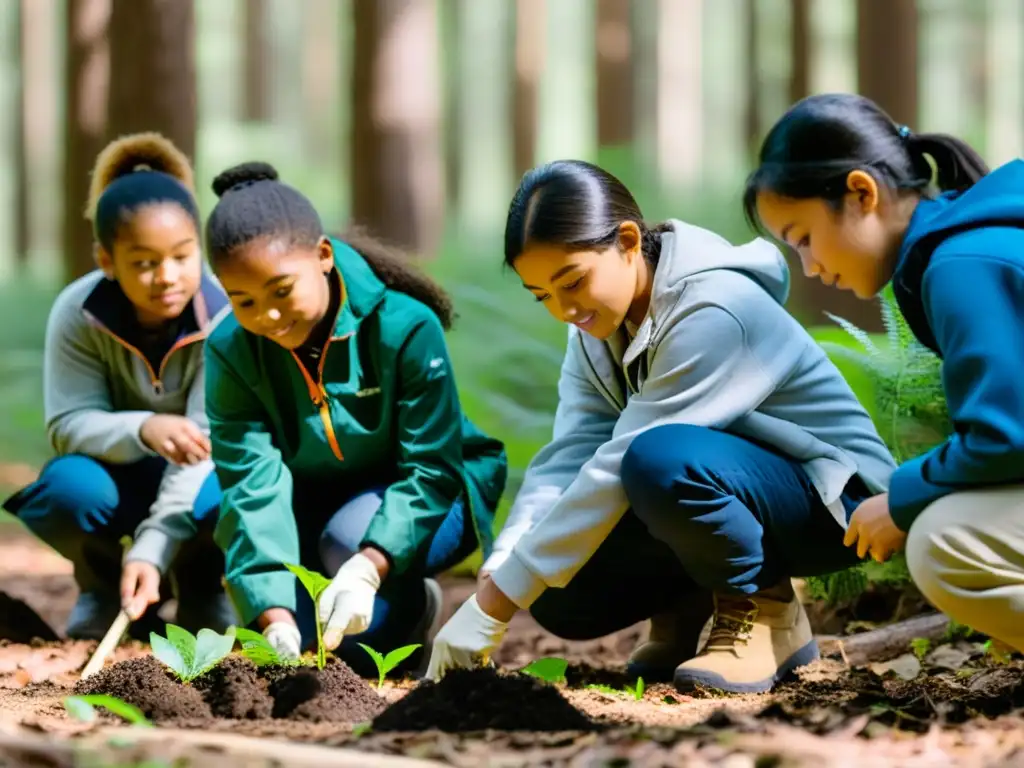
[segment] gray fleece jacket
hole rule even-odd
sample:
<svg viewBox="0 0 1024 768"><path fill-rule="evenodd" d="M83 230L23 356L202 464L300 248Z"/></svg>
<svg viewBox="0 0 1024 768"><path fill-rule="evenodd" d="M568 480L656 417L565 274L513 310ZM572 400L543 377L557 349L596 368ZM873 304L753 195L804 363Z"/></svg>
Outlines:
<svg viewBox="0 0 1024 768"><path fill-rule="evenodd" d="M153 414L173 414L189 416L207 435L209 431L204 407L203 344L213 318L228 302L216 280L204 274L200 290L183 313L181 333L158 366L153 366L130 340L136 337L134 311L117 284L96 270L71 283L58 296L48 317L43 370L45 422L50 442L57 455L82 454L110 464L129 464L156 454L140 440L141 425ZM193 513L194 499L213 466L210 460L189 466L168 464L149 515L137 528L128 559L150 562L164 573L182 543L197 533Z"/></svg>

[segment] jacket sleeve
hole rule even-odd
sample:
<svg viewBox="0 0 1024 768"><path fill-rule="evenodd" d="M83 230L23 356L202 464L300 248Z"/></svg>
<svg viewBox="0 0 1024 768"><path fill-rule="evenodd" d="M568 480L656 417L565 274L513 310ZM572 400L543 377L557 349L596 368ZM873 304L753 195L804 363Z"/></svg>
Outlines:
<svg viewBox="0 0 1024 768"><path fill-rule="evenodd" d="M461 408L443 330L437 318L430 314L412 329L399 351L398 374L400 378L397 407L398 481L386 488L380 508L371 521L361 544L375 546L388 556L397 575L403 572L415 561L425 556L424 544L439 528L464 488Z"/></svg>
<svg viewBox="0 0 1024 768"><path fill-rule="evenodd" d="M211 459L192 465L168 464L163 474L156 498L150 509L150 514L137 528L134 541L126 559L147 561L164 573L182 544L196 535L195 503L201 487L214 468ZM204 434L209 434L209 425L205 410L204 383L204 365L201 361L189 391L185 416L195 422ZM202 350L195 350L192 354L203 355Z"/></svg>
<svg viewBox="0 0 1024 768"><path fill-rule="evenodd" d="M282 564L300 562L298 535L292 504L292 477L272 439L265 410L255 395L227 358L209 343L206 348L206 406L211 433L212 455L222 490L221 511L214 535L216 542L225 553L225 573L229 594L246 625L272 606L296 611L295 578Z"/></svg>
<svg viewBox="0 0 1024 768"><path fill-rule="evenodd" d="M156 454L143 443L139 435L142 424L152 415L152 411L113 411L107 382L108 370L101 357L96 338L78 306L62 295L56 301L48 319L45 340L43 375L45 420L51 445L58 455L79 453L113 464L132 463Z"/></svg>
<svg viewBox="0 0 1024 768"><path fill-rule="evenodd" d="M704 305L682 316L670 327L666 328L651 361L650 373L639 394L630 398L615 425L611 438L600 446L555 504L540 516L529 531L518 540L507 560L491 575L496 585L521 608L528 608L547 587L564 587L575 576L627 511L629 505L620 478L621 460L634 437L656 425L676 423L722 428L754 410L776 387L748 345L744 327L732 313L716 305Z"/></svg>
<svg viewBox="0 0 1024 768"><path fill-rule="evenodd" d="M576 348L579 342L570 335L569 347L564 357L558 385L558 399L551 441L541 449L531 461L508 517L495 542L492 553L481 569L491 573L506 561L516 543L530 528L534 520L546 513L557 501L600 447L611 439L620 412L598 392L581 368L580 358Z"/></svg>
<svg viewBox="0 0 1024 768"><path fill-rule="evenodd" d="M927 318L943 358L943 384L954 431L946 441L930 451L900 466L893 474L889 491L890 512L896 525L906 532L919 514L933 502L954 491L1021 480L1024 463L1024 390L1021 386L1021 362L1018 352L1024 348L1024 274L1017 266L989 257L956 257L933 263L925 272L922 291ZM967 285L971 295L964 294Z"/></svg>

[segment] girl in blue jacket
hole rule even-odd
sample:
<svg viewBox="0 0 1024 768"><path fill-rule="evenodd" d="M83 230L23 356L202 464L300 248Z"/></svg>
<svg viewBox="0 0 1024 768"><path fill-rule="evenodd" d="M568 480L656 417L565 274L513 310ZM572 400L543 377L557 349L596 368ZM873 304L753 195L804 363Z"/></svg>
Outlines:
<svg viewBox="0 0 1024 768"><path fill-rule="evenodd" d="M870 100L853 94L817 95L795 104L772 129L762 145L759 166L749 179L744 203L750 221L799 254L806 274L868 300L892 280L896 301L917 339L943 359L943 383L955 432L942 444L901 466L893 475L889 491L864 501L852 516L846 544L881 560L905 546L910 571L925 596L953 618L1024 651L1024 326L1024 162L1017 159L989 173L983 159L962 140L939 134L918 134L896 123Z"/></svg>

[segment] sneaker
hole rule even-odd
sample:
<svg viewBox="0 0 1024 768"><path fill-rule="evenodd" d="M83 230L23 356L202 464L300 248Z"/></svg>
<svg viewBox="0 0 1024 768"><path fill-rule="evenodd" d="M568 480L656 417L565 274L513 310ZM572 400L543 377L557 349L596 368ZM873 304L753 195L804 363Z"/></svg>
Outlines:
<svg viewBox="0 0 1024 768"><path fill-rule="evenodd" d="M689 691L699 686L734 693L766 692L791 674L794 670L819 658L819 653L803 606L793 591L790 581L786 581L778 586L749 596L715 594L715 615L706 645L696 657L680 664L675 671L674 682L679 691Z"/></svg>
<svg viewBox="0 0 1024 768"><path fill-rule="evenodd" d="M690 594L671 610L654 616L650 620L649 636L635 647L627 663L627 673L631 678L642 677L647 682L672 682L677 666L696 655L709 637L714 609L711 597L708 593Z"/></svg>

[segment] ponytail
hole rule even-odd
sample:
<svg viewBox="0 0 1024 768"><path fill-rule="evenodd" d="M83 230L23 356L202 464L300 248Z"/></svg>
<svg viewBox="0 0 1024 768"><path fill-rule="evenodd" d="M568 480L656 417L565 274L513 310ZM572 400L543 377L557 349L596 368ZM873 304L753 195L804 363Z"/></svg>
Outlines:
<svg viewBox="0 0 1024 768"><path fill-rule="evenodd" d="M911 134L908 138L910 150L932 158L936 171L936 185L943 191L951 191L962 192L969 188L989 172L989 168L983 159L972 147L962 140L946 134L929 133L927 134Z"/></svg>

